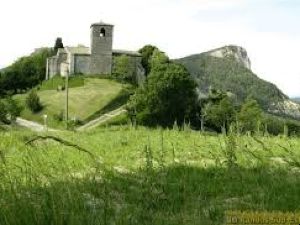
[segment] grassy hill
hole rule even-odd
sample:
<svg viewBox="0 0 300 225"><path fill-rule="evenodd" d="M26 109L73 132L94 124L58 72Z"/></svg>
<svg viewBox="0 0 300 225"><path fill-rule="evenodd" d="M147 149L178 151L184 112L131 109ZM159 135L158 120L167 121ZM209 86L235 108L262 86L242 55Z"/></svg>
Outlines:
<svg viewBox="0 0 300 225"><path fill-rule="evenodd" d="M99 128L90 133L59 132L51 134L82 147L79 150L51 140L40 140L28 145L24 144L35 134L22 131L0 132L0 181L0 225L49 224L57 225L102 224L143 225L163 224L167 225L180 224L190 225L199 224L224 224L226 210L270 212L274 211L295 212L300 211L299 178L300 165L299 158L300 142L298 138L247 136L215 136L186 129L185 131L138 128L134 129L126 126ZM82 148L91 153L84 152Z"/></svg>
<svg viewBox="0 0 300 225"><path fill-rule="evenodd" d="M102 111L113 109L126 102L128 94L125 90L128 86L124 85L113 80L93 78L82 78L82 77L70 81L69 98L69 116L70 120L75 118L80 121L85 122L102 113ZM22 112L21 117L26 119L43 123L43 115L48 114L48 125L51 127L62 127L64 122L59 121L64 113L65 107L65 92L56 90L57 84L63 85L57 77L53 80L48 81L41 86L38 94L44 107L41 112L34 114L27 108ZM14 96L24 105L27 94L22 94Z"/></svg>
<svg viewBox="0 0 300 225"><path fill-rule="evenodd" d="M186 57L181 59L177 59L176 62L183 64L189 71L198 83L199 92L207 95L209 88L212 88L230 92L234 94L240 102L249 96L256 99L264 109L269 109L275 103L288 99L288 97L281 92L274 84L261 79L250 70L243 66L241 63L237 62L235 58L231 57L217 58L204 53Z"/></svg>

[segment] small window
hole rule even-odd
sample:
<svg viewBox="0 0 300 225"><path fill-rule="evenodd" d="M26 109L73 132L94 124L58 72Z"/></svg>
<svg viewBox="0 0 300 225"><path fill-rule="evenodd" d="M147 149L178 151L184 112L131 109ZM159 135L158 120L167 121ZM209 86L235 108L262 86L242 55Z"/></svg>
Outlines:
<svg viewBox="0 0 300 225"><path fill-rule="evenodd" d="M103 28L101 28L100 33L100 37L105 37L105 29Z"/></svg>

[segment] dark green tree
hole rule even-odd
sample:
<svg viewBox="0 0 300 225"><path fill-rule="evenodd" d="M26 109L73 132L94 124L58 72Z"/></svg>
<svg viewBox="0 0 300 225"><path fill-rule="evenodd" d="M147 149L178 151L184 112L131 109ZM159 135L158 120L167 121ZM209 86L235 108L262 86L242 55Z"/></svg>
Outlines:
<svg viewBox="0 0 300 225"><path fill-rule="evenodd" d="M154 50L159 49L156 47L151 45L147 45L145 46L139 50L139 54L140 52L142 56L142 63L141 61L143 68L144 66L144 68L147 76L149 74L151 69L150 60L153 54Z"/></svg>
<svg viewBox="0 0 300 225"><path fill-rule="evenodd" d="M64 48L63 41L62 43L62 38L61 37L57 37L55 42L54 49L55 54L56 54L59 48Z"/></svg>
<svg viewBox="0 0 300 225"><path fill-rule="evenodd" d="M203 108L203 112L206 117L206 119L212 127L213 127L219 130L223 128L224 129L228 130L229 127L231 123L235 121L236 117L236 112L233 100L229 97L225 97L220 100L221 101L215 102L210 102Z"/></svg>
<svg viewBox="0 0 300 225"><path fill-rule="evenodd" d="M196 94L195 89L196 85L187 70L182 65L171 63L160 63L158 62L152 70L148 77L147 82L142 86L138 88L137 92L130 101L130 107L134 109L137 113L137 118L138 122L148 125L172 126L176 120L178 125L182 125L185 120L188 121L191 112L196 103Z"/></svg>
<svg viewBox="0 0 300 225"><path fill-rule="evenodd" d="M262 122L263 118L263 115L262 110L257 101L253 99L247 98L246 100L241 107L241 109L239 113L238 114L238 120L241 127L243 131L250 131L252 132L257 130Z"/></svg>

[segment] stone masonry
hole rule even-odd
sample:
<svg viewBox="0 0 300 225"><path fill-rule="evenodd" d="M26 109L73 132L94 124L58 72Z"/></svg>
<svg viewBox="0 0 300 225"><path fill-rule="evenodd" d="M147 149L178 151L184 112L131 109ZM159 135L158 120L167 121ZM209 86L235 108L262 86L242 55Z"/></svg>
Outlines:
<svg viewBox="0 0 300 225"><path fill-rule="evenodd" d="M101 22L99 23L93 23L90 27L90 48L80 45L76 47L66 47L59 49L56 55L47 59L47 64L46 79L49 79L56 75L64 76L69 75L71 76L79 74L88 75L111 75L114 63L114 58L121 55L129 56L131 64L135 67L135 75L137 80L143 80L144 74L144 70L141 64L141 56L138 52L122 50L112 50L113 42L113 27L115 26Z"/></svg>

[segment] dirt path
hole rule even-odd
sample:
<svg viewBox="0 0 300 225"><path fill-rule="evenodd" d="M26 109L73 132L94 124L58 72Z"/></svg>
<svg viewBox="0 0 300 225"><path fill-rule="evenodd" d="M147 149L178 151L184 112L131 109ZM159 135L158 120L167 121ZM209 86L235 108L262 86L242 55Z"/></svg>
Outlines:
<svg viewBox="0 0 300 225"><path fill-rule="evenodd" d="M97 118L91 121L84 125L77 128L76 130L78 131L82 131L92 129L115 117L122 114L127 112L124 108L123 106L119 108L108 113L104 114ZM16 124L20 126L25 127L33 131L39 132L44 131L46 131L46 130L45 126L36 122L27 120L19 117L16 120ZM47 128L47 132L48 131L59 131L51 128Z"/></svg>
<svg viewBox="0 0 300 225"><path fill-rule="evenodd" d="M76 129L78 131L82 131L92 129L115 117L122 114L127 112L124 108L123 106L119 108L108 113L104 114L97 118Z"/></svg>
<svg viewBox="0 0 300 225"><path fill-rule="evenodd" d="M47 128L43 125L36 122L31 121L18 117L16 120L16 124L23 127L29 128L30 130L39 132L42 131L46 131L46 129ZM51 129L53 128L48 128L47 130L50 131L57 131L53 129Z"/></svg>

